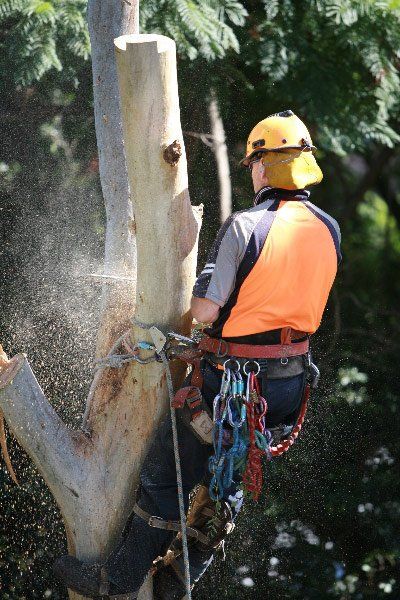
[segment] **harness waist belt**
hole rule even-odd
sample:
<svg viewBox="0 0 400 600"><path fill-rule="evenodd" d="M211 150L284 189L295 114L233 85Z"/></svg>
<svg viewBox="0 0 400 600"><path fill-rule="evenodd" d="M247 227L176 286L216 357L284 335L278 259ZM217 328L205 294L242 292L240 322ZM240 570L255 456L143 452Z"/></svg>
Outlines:
<svg viewBox="0 0 400 600"><path fill-rule="evenodd" d="M300 356L294 356L284 359L273 359L257 358L256 360L260 368L260 375L265 374L270 379L279 379L296 376L305 371L308 365L305 354ZM215 354L209 353L205 355L205 359L215 367L223 366L226 360L226 357L218 358ZM235 358L242 369L248 358Z"/></svg>
<svg viewBox="0 0 400 600"><path fill-rule="evenodd" d="M293 356L298 356L309 353L309 338L301 342L286 344L260 345L240 344L220 339L205 337L199 342L198 348L215 354L219 358L229 356L252 359L263 358L287 358Z"/></svg>

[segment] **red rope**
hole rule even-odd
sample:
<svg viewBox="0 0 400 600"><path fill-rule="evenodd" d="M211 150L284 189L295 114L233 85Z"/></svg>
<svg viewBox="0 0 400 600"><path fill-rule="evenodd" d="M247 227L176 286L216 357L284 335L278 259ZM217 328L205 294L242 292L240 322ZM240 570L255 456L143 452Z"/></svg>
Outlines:
<svg viewBox="0 0 400 600"><path fill-rule="evenodd" d="M257 447L255 433L256 429L261 430L261 419L264 414L258 415L255 409L255 398L260 395L259 383L253 372L251 373L250 380L250 398L246 405L247 419L249 434L249 446L246 467L242 477L245 489L252 494L253 500L258 501L262 487L262 465L261 458L264 453ZM275 446L269 447L270 454L274 457L279 456L289 450L296 440L302 428L306 414L308 402L310 395L310 385L307 384L304 391L300 413L296 423L289 437Z"/></svg>
<svg viewBox="0 0 400 600"><path fill-rule="evenodd" d="M301 410L297 421L289 437L285 440L275 446L270 447L270 452L273 457L281 455L287 451L293 445L297 438L299 434L302 427L307 409L307 406L310 394L310 386L311 385L307 384L303 396Z"/></svg>
<svg viewBox="0 0 400 600"><path fill-rule="evenodd" d="M252 372L250 382L250 398L246 405L247 416L247 420L249 431L249 447L246 467L242 478L246 490L251 493L254 501L258 501L259 496L262 488L262 468L261 457L263 453L256 445L256 439L255 435L256 425L256 418L254 403L254 390L257 394L257 387L256 378Z"/></svg>

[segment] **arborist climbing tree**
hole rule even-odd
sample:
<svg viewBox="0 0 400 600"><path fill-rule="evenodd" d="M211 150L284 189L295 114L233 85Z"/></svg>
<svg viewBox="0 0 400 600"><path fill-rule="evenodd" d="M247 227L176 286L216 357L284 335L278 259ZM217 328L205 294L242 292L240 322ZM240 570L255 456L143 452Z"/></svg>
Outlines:
<svg viewBox="0 0 400 600"><path fill-rule="evenodd" d="M303 423L311 388L317 385L319 373L311 358L310 337L318 328L341 257L339 225L332 217L310 202L308 187L319 183L323 177L313 155L315 149L307 128L292 111L287 110L268 117L256 125L249 136L243 166L249 169L255 192L253 206L230 216L222 226L208 254L207 262L195 283L191 305L192 316L199 322L209 323L200 340L192 340L142 324L151 331L154 345L146 345L166 367L172 415L163 422L142 467L137 502L118 543L104 563L87 564L71 556L64 556L55 561L54 570L69 588L89 597L130 594L134 598L150 570L153 575L155 599L178 600L191 597L191 588L211 563L215 550L222 547L245 498L257 501L262 490L262 459L270 460L288 450L297 437ZM192 365L191 373L173 398L168 361L181 359ZM195 494L189 507L189 493L196 488Z"/></svg>

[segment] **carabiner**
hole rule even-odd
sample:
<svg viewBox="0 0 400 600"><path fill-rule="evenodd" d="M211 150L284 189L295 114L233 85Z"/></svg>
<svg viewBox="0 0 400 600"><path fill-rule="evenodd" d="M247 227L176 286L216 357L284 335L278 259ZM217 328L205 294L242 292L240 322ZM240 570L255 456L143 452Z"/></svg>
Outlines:
<svg viewBox="0 0 400 600"><path fill-rule="evenodd" d="M246 376L247 376L251 373L249 372L253 372L255 377L260 373L260 367L259 363L255 360L248 360L250 361L246 361L243 367L243 371ZM248 364L252 364L256 365L257 369L258 369L257 372L253 371L254 370L248 371L246 371L246 367Z"/></svg>
<svg viewBox="0 0 400 600"><path fill-rule="evenodd" d="M229 369L225 369L223 373L221 381L220 394L222 396L226 396L229 390L231 378L231 373Z"/></svg>
<svg viewBox="0 0 400 600"><path fill-rule="evenodd" d="M228 358L223 364L224 370L226 370L228 368L236 373L239 371L240 371L240 364L238 360L233 358ZM230 362L234 362L237 365L236 369L229 367L225 366Z"/></svg>

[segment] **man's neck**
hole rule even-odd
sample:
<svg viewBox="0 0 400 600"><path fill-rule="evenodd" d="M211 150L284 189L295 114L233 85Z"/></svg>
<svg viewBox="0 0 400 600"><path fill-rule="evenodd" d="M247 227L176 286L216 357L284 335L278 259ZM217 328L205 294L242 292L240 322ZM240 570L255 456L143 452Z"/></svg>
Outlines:
<svg viewBox="0 0 400 600"><path fill-rule="evenodd" d="M268 186L264 186L255 194L254 201L254 206L255 206L269 199L284 200L292 200L304 201L308 199L310 195L309 191L304 189L300 190L288 190L277 188L273 188Z"/></svg>

